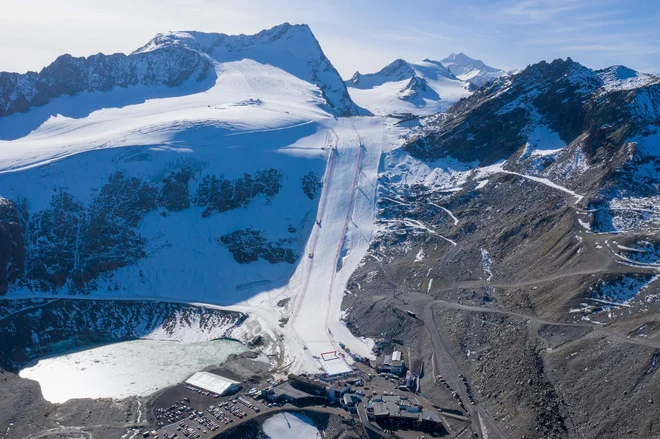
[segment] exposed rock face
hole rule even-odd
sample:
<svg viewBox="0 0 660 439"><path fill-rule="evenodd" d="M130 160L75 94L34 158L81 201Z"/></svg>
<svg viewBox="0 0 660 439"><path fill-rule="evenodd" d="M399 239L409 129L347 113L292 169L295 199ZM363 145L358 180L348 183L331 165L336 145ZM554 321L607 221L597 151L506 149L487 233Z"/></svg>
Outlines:
<svg viewBox="0 0 660 439"><path fill-rule="evenodd" d="M146 241L139 231L139 226L146 215L159 210L164 215L189 209L193 204L205 208L201 217L244 207L257 197L264 196L267 201L280 192L282 175L276 168L259 171L252 175L246 174L235 180L227 180L223 176L205 175L193 194L189 183L194 178L201 178L187 167L172 172L155 184L117 172L110 175L107 182L92 194L89 203L78 201L67 191L61 188L54 192L48 207L29 216L25 207L6 199L0 199L0 294L5 294L10 286L25 286L32 290L50 291L63 288L73 293L88 293L95 289L98 276L110 276L116 269L127 266L146 256ZM262 237L257 254L272 263L281 262L293 263L296 257L292 250L283 248L285 242L267 243Z"/></svg>
<svg viewBox="0 0 660 439"><path fill-rule="evenodd" d="M278 193L281 188L281 182L282 176L281 172L275 169L256 172L254 176L246 174L234 180L229 180L221 176L206 176L201 182L195 198L195 204L202 207L207 206L202 215L205 218L215 212L223 212L245 206L256 197L263 194L268 200Z"/></svg>
<svg viewBox="0 0 660 439"><path fill-rule="evenodd" d="M286 247L292 243L292 239L280 239L276 241L270 241L265 238L262 232L249 229L239 230L218 238L218 243L226 247L232 254L234 258L238 263L245 264L257 261L259 259L264 259L272 264L283 262L292 264L296 261L298 257L292 249Z"/></svg>
<svg viewBox="0 0 660 439"><path fill-rule="evenodd" d="M163 185L158 195L158 205L163 207L170 211L181 211L188 208L191 204L188 185L192 176L189 169L184 169L178 172L172 171L169 176L165 177L162 181Z"/></svg>
<svg viewBox="0 0 660 439"><path fill-rule="evenodd" d="M4 198L0 198L0 295L4 295L7 291L10 283L18 279L23 275L25 267L25 251L23 239L23 229L17 208L13 202Z"/></svg>
<svg viewBox="0 0 660 439"><path fill-rule="evenodd" d="M311 201L315 199L319 193L322 187L322 183L320 177L314 172L310 172L302 177L302 187L303 191Z"/></svg>
<svg viewBox="0 0 660 439"><path fill-rule="evenodd" d="M149 52L128 55L120 54L107 55L101 54L76 58L69 55L62 55L38 73L30 72L23 74L0 72L0 117L15 113L28 111L31 107L44 105L53 99L65 95L72 96L82 92L107 91L115 87L126 87L138 85L163 85L171 87L177 86L189 79L200 81L208 77L213 71L211 62L201 54L182 46L168 46Z"/></svg>
<svg viewBox="0 0 660 439"><path fill-rule="evenodd" d="M418 96L419 92L423 92L427 90L427 84L425 79L414 75L410 80L402 92L402 99L414 99Z"/></svg>
<svg viewBox="0 0 660 439"><path fill-rule="evenodd" d="M134 177L128 178L119 172L110 176L109 180L87 206L76 200L67 192L60 189L53 196L49 209L39 212L29 219L26 228L27 256L28 260L25 281L34 287L42 290L62 287L67 284L74 290L86 291L93 286L93 281L98 275L127 265L144 256L144 240L137 232L137 226L145 215L156 208L157 188Z"/></svg>

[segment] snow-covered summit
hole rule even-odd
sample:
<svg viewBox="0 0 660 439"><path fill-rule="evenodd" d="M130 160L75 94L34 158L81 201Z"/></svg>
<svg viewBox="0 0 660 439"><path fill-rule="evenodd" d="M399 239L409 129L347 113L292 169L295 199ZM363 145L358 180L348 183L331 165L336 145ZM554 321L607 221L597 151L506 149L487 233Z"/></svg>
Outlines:
<svg viewBox="0 0 660 439"><path fill-rule="evenodd" d="M166 47L180 46L203 53L216 62L229 62L247 58L260 63L277 67L303 80L314 84L320 88L328 104L343 116L357 115L360 111L351 100L340 76L332 64L325 55L308 25L304 24L292 25L287 22L269 29L264 30L254 35L228 35L220 33L206 33L193 31L171 32L156 35L149 43L135 51L134 54L146 53Z"/></svg>
<svg viewBox="0 0 660 439"><path fill-rule="evenodd" d="M212 54L217 48L229 52L240 52L260 45L269 44L281 40L295 40L291 45L308 44L319 45L308 25L304 24L292 25L288 23L284 23L270 29L266 29L252 35L241 34L237 35L231 35L220 33L209 33L194 31L172 31L158 34L144 46L134 51L133 54L143 53L174 45L181 45L190 49Z"/></svg>
<svg viewBox="0 0 660 439"><path fill-rule="evenodd" d="M371 88L382 85L387 82L397 82L412 78L414 76L436 80L441 77L452 80L456 80L456 77L445 67L439 62L426 59L419 63L411 63L402 59L398 59L389 64L376 73L362 74L357 71L347 83L352 87L363 89Z"/></svg>
<svg viewBox="0 0 660 439"><path fill-rule="evenodd" d="M603 87L607 90L627 90L637 88L660 80L660 76L653 75L636 71L621 65L616 65L597 71L597 74L603 82Z"/></svg>
<svg viewBox="0 0 660 439"><path fill-rule="evenodd" d="M66 55L61 57L38 73L30 72L24 75L12 73L0 73L0 116L27 111L34 106L44 105L54 99L64 95L72 96L83 92L108 91L115 87L166 85L170 87L178 86L187 81L203 81L211 73L222 74L222 69L216 68L219 63L235 62L248 59L265 66L273 66L299 79L319 87L323 99L336 115L347 116L360 114L359 110L352 101L340 76L323 52L318 42L307 25L293 25L285 23L252 35L230 35L189 31L158 34L144 46L130 54L98 55L76 58Z"/></svg>
<svg viewBox="0 0 660 439"><path fill-rule="evenodd" d="M461 52L457 53L452 53L446 58L440 61L446 68L458 78L464 81L468 81L478 87L484 86L484 84L507 74L504 70L499 69L488 66L481 61L472 58Z"/></svg>
<svg viewBox="0 0 660 439"><path fill-rule="evenodd" d="M358 105L378 114L400 113L429 114L445 110L459 99L470 94L469 86L459 79L440 62L428 59L414 63L401 59L397 59L376 73L363 74L357 71L346 83L353 99Z"/></svg>

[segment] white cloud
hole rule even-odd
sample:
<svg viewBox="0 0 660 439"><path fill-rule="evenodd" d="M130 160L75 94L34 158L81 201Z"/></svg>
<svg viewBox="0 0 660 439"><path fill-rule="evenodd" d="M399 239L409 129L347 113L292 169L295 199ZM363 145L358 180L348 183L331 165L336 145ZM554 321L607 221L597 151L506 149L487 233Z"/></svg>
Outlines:
<svg viewBox="0 0 660 439"><path fill-rule="evenodd" d="M533 23L538 23L545 22L557 16L566 12L572 11L582 6L582 0L521 0L510 6L504 8L500 11L503 15L515 17L527 20Z"/></svg>

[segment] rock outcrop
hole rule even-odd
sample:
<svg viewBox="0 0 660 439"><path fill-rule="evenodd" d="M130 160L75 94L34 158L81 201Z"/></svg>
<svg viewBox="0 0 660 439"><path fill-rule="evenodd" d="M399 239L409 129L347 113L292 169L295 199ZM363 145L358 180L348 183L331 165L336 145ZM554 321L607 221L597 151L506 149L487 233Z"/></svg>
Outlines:
<svg viewBox="0 0 660 439"><path fill-rule="evenodd" d="M120 54L107 55L99 54L86 57L73 57L69 55L62 55L38 73L30 72L23 74L0 72L0 117L19 112L25 112L34 106L41 106L60 96L71 96L84 92L106 92L115 87L126 87L139 85L150 86L164 85L170 87L175 87L188 80L199 82L214 74L212 63L200 53L179 45L173 45L153 51L128 55Z"/></svg>
<svg viewBox="0 0 660 439"><path fill-rule="evenodd" d="M276 169L267 169L232 180L216 175L200 175L186 168L171 172L156 183L128 176L121 172L111 174L106 183L93 193L88 203L77 200L67 190L60 188L55 191L47 208L28 216L26 207L4 198L0 199L0 295L4 295L11 286L24 286L33 291L54 291L63 288L69 292L86 294L94 290L98 277L111 275L115 270L132 264L146 256L147 241L140 231L140 225L146 214L159 211L161 215L183 211L195 206L204 208L200 221L212 214L246 207L255 198L262 196L268 201L280 192L282 173ZM284 242L268 243L262 238L255 247L258 255L272 263L283 262L292 263L297 259L292 249L284 248ZM192 191L190 184L191 179L200 179L201 183ZM236 257L246 263L256 259Z"/></svg>

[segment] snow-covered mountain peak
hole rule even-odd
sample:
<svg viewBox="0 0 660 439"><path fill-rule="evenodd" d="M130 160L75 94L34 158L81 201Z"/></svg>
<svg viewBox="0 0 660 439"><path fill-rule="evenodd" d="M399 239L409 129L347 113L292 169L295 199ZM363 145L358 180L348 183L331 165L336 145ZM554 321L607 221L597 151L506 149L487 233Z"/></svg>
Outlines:
<svg viewBox="0 0 660 439"><path fill-rule="evenodd" d="M440 61L450 71L458 78L471 83L478 87L484 86L484 84L507 74L505 71L488 66L480 60L474 59L463 53L452 53L446 58Z"/></svg>
<svg viewBox="0 0 660 439"><path fill-rule="evenodd" d="M465 54L461 52L457 53L452 52L449 56L441 61L443 63L447 66L452 65L461 66L465 66L488 67L480 60L474 59Z"/></svg>
<svg viewBox="0 0 660 439"><path fill-rule="evenodd" d="M186 82L200 82L209 77L211 86L213 78L226 72L223 63L233 63L251 60L261 65L243 73L265 77L281 76L270 70L274 68L300 80L312 84L320 90L321 100L337 115L347 116L360 114L360 110L352 101L340 76L323 52L308 25L293 25L285 23L252 35L231 35L190 31L168 32L157 35L145 45L129 55L120 54L108 55L100 54L87 57L76 58L66 55L59 58L39 73L30 72L24 75L9 73L0 73L0 116L27 111L34 106L41 106L63 95L71 96L85 92L109 92L113 87L148 86L178 86ZM289 86L281 84L284 89L306 87L301 84ZM256 97L246 95L244 99Z"/></svg>
<svg viewBox="0 0 660 439"><path fill-rule="evenodd" d="M603 82L603 87L607 90L614 90L618 89L625 90L636 88L660 80L659 76L639 72L621 65L616 65L597 71L596 73Z"/></svg>
<svg viewBox="0 0 660 439"><path fill-rule="evenodd" d="M402 59L396 59L396 60L382 68L381 70L375 73L367 74L361 74L358 70L348 82L350 86L361 88L370 88L381 85L387 82L396 81L400 81L411 77L415 75L415 70L408 62Z"/></svg>
<svg viewBox="0 0 660 439"><path fill-rule="evenodd" d="M377 114L402 113L429 114L445 110L454 102L470 94L470 85L458 79L440 62L428 58L418 62L410 62L399 58L375 73L365 74L357 72L346 83L350 90L352 99L359 105Z"/></svg>
<svg viewBox="0 0 660 439"><path fill-rule="evenodd" d="M436 80L441 77L456 80L456 78L442 63L427 58L420 62L409 62L402 59L398 59L389 64L376 73L364 74L356 72L348 82L350 86L361 88L370 88L382 85L387 82L392 82L408 80L414 76Z"/></svg>
<svg viewBox="0 0 660 439"><path fill-rule="evenodd" d="M328 104L336 110L339 115L356 115L361 112L351 101L339 74L325 55L308 25L283 23L270 29L267 29L253 35L230 35L219 33L208 33L193 31L181 31L158 34L144 46L137 50L133 54L147 53L161 48L181 46L205 55L216 63L223 63L250 59L262 64L276 67L301 79L316 85L320 88Z"/></svg>
<svg viewBox="0 0 660 439"><path fill-rule="evenodd" d="M294 40L293 45L308 44L314 50L320 50L319 44L308 25L304 24L292 25L288 23L284 23L269 29L264 30L252 35L241 34L237 35L231 35L220 33L210 33L195 31L172 31L158 34L144 46L133 52L134 54L147 52L174 45L180 45L195 50L210 54L219 49L223 52L240 52L261 45L274 43L283 40Z"/></svg>

